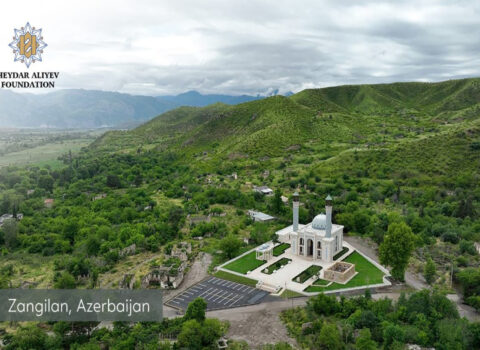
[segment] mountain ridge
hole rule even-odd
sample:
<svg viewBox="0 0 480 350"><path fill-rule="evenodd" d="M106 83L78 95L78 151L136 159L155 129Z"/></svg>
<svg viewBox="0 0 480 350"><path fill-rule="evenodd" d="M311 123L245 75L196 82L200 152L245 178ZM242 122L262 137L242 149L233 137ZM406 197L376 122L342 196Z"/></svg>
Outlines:
<svg viewBox="0 0 480 350"><path fill-rule="evenodd" d="M126 134L109 133L93 146L107 149L114 144L117 149L123 145L140 145L181 150L191 154L203 151L226 158L234 154L264 157L281 155L290 147L312 143L339 145L348 143L372 147L381 144L395 143L404 138L414 138L435 133L466 121L476 119L480 110L480 78L471 78L435 83L405 83L354 85L304 90L289 97L275 96L234 105L216 104L200 108L190 107L171 110L151 120Z"/></svg>
<svg viewBox="0 0 480 350"><path fill-rule="evenodd" d="M191 106L204 106L216 102L222 102L228 104L234 104L263 98L263 96L256 96L242 95L238 96L228 95L205 95L192 91L178 95L164 96L151 96L133 95L122 93L97 90L73 89L66 89L39 95L28 93L22 94L7 90L0 90L0 127L26 127L31 128L40 127L86 129L107 127L114 128L120 128L136 126L162 113L184 105Z"/></svg>

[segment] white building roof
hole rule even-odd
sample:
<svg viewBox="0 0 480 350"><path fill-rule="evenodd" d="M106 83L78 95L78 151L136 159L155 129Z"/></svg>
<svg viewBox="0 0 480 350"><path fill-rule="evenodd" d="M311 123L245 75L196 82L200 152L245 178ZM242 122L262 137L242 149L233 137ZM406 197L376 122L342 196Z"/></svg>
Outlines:
<svg viewBox="0 0 480 350"><path fill-rule="evenodd" d="M255 186L254 189L256 191L264 194L268 194L273 193L273 190L270 188L266 186Z"/></svg>
<svg viewBox="0 0 480 350"><path fill-rule="evenodd" d="M275 219L274 217L269 215L262 212L255 211L253 210L249 210L248 212L251 217L255 220L262 221L267 221Z"/></svg>
<svg viewBox="0 0 480 350"><path fill-rule="evenodd" d="M256 250L260 252L264 252L269 250L273 248L274 247L267 243L265 243L263 244L256 249Z"/></svg>

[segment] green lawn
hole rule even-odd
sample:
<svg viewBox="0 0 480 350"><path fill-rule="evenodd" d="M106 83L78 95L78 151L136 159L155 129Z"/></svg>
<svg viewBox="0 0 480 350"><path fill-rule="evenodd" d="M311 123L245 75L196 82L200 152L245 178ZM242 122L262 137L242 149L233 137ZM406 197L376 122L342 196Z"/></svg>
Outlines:
<svg viewBox="0 0 480 350"><path fill-rule="evenodd" d="M287 290L284 290L280 296L280 297L284 298L288 298L303 297L304 295L294 291L286 289Z"/></svg>
<svg viewBox="0 0 480 350"><path fill-rule="evenodd" d="M215 277L234 282L250 286L255 287L257 283L257 280L252 279L236 275L223 271L219 271L214 274Z"/></svg>
<svg viewBox="0 0 480 350"><path fill-rule="evenodd" d="M303 283L310 278L315 275L319 273L322 269L322 267L317 265L312 265L291 280L298 283ZM297 278L300 278L300 281L297 281Z"/></svg>
<svg viewBox="0 0 480 350"><path fill-rule="evenodd" d="M314 286L310 286L305 289L306 292L319 292L335 290L362 286L367 285L378 284L383 283L383 279L384 273L380 270L374 265L357 252L353 252L353 253L343 260L344 261L355 264L355 269L358 274L350 280L347 284L343 285L344 284L332 283L329 287Z"/></svg>
<svg viewBox="0 0 480 350"><path fill-rule="evenodd" d="M347 247L343 247L343 248L339 253L335 254L334 258L332 259L335 260L336 260L345 254L349 251L349 248Z"/></svg>
<svg viewBox="0 0 480 350"><path fill-rule="evenodd" d="M262 272L268 274L272 274L274 270L278 270L279 269L283 266L287 264L292 260L287 258L283 258L270 265L266 268L267 272L263 271L266 269L262 270Z"/></svg>
<svg viewBox="0 0 480 350"><path fill-rule="evenodd" d="M252 252L224 266L224 268L233 271L240 273L245 274L249 271L253 271L260 266L266 263L266 261L256 260L256 252L252 250Z"/></svg>
<svg viewBox="0 0 480 350"><path fill-rule="evenodd" d="M325 286L329 284L331 282L320 278L316 280L313 284L313 285L320 286Z"/></svg>
<svg viewBox="0 0 480 350"><path fill-rule="evenodd" d="M95 138L86 138L84 139L76 139L59 142L53 142L48 144L35 147L16 152L10 153L0 156L0 168L4 166L15 165L33 164L52 165L56 167L59 167L64 164L56 159L69 151L75 153L79 152L81 148L89 145Z"/></svg>
<svg viewBox="0 0 480 350"><path fill-rule="evenodd" d="M278 256L282 255L285 251L286 249L290 248L290 244L287 243L283 243L273 248L273 254L274 256Z"/></svg>

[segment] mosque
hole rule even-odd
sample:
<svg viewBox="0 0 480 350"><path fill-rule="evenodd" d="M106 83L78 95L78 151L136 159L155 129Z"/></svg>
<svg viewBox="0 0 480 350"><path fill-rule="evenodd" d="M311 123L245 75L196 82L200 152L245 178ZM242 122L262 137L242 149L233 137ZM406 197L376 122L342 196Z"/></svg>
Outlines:
<svg viewBox="0 0 480 350"><path fill-rule="evenodd" d="M332 262L335 254L341 251L343 246L343 226L332 223L332 199L330 195L326 198L325 214L320 214L315 217L312 222L305 225L299 224L299 196L296 191L293 196L293 224L276 232L280 242L288 243L291 245L290 254L300 256L315 261L327 263Z"/></svg>

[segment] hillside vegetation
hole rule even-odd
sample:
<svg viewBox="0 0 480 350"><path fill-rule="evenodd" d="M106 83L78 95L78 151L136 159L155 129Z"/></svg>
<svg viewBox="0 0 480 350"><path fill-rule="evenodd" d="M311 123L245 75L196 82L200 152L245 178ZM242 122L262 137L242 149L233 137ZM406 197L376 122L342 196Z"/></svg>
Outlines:
<svg viewBox="0 0 480 350"><path fill-rule="evenodd" d="M422 292L393 303L386 301L372 302L369 297L341 301L326 315L322 295L316 299L318 304L283 314L283 321L302 346L323 348L333 333L339 348L353 349L360 338L371 343L370 348L403 349L406 342L446 349L469 349L478 347L480 340L478 324L459 319L453 305L442 294L458 290L464 301L480 310L480 257L473 244L480 241L480 156L479 79L467 79L430 84L417 83L347 86L303 91L290 97L277 96L236 105L216 104L200 108L182 107L163 114L132 131L108 132L77 154L61 157L64 166L5 167L0 169L0 213L23 214L22 218L8 220L0 229L0 286L16 288L26 284L44 288L96 288L104 284L119 285L112 278L126 272L128 259L123 253L134 245L136 256L164 256L177 243L189 240L195 253L202 251L212 254L214 267L273 238L277 230L291 223L291 195L298 190L302 204L299 211L299 222L308 223L323 210L327 193L334 197L333 221L344 226L345 233L369 238L380 245L385 265L396 264L387 244L405 237L409 246L402 266L387 266L397 271L395 277L402 281L405 268L432 286L436 293ZM158 335L159 327L181 340L186 331L168 320L148 330ZM254 223L246 213L250 209L266 212L278 219L269 223ZM63 342L85 344L89 339L64 332ZM255 185L267 185L276 192L272 197L252 191ZM456 335L446 347L447 329L454 329ZM443 314L430 312L442 304L449 310ZM418 314L415 305L420 303L432 306ZM313 317L312 333L302 325ZM33 329L19 329L19 335L33 333ZM38 269L38 261L49 267L48 271ZM134 275L135 285L140 285L142 275ZM99 334L94 331L90 340L96 344ZM372 334L356 334L366 327ZM53 326L45 324L44 336ZM147 331L140 323L134 327ZM159 343L156 335L151 344Z"/></svg>
<svg viewBox="0 0 480 350"><path fill-rule="evenodd" d="M480 109L480 79L466 79L437 83L402 83L371 85L341 86L329 88L305 90L289 97L277 96L236 105L215 104L203 108L183 107L165 113L130 132L109 132L93 146L105 150L137 150L137 146L175 150L192 155L198 152L214 153L217 158L281 156L300 146L318 147L324 145L334 146L343 145L342 149L357 148L381 149L413 140L420 141L434 135L450 138L452 134L476 127L477 113Z"/></svg>

